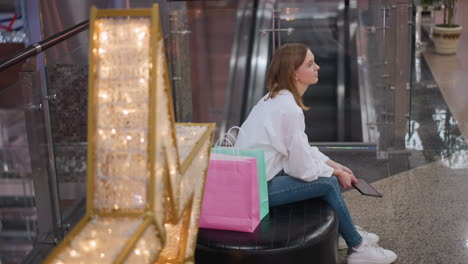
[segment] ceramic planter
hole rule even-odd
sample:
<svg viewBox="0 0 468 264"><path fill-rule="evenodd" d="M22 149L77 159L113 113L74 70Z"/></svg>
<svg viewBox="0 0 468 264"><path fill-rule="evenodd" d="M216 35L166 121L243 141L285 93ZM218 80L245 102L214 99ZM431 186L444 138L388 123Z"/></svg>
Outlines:
<svg viewBox="0 0 468 264"><path fill-rule="evenodd" d="M450 54L455 54L457 50L460 37L461 37L462 27L458 25L454 25L454 27L446 27L439 25L434 25L433 28L433 33L432 37L435 47L436 53L449 55Z"/></svg>

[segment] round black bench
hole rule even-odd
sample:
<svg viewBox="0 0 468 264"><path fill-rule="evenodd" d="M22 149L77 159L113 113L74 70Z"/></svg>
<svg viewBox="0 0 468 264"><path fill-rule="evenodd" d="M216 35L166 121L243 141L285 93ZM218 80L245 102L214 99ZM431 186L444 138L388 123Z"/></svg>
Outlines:
<svg viewBox="0 0 468 264"><path fill-rule="evenodd" d="M318 199L312 199L291 204L270 208L270 212L262 221L253 233L248 233L200 228L195 253L195 264L202 264L214 263L221 264L252 264L267 263L271 264L280 263L308 264L317 263L332 264L338 261L337 239L338 235L338 223L336 213L326 203Z"/></svg>

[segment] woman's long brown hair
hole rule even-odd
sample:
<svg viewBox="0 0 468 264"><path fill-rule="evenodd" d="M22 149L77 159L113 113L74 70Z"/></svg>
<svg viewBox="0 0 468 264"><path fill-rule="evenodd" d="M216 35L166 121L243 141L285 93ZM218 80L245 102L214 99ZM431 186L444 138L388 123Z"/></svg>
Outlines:
<svg viewBox="0 0 468 264"><path fill-rule="evenodd" d="M268 85L269 95L266 100L269 98L274 98L282 89L290 91L293 95L297 104L304 110L310 109L304 105L301 97L297 89L294 85L293 77L295 70L301 66L304 61L309 48L306 45L298 43L289 43L281 46L274 54L268 70Z"/></svg>

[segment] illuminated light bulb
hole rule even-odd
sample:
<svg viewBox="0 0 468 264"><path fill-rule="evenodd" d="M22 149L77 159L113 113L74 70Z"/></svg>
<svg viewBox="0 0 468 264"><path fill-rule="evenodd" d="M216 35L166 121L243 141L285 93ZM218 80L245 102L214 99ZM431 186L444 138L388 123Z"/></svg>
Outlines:
<svg viewBox="0 0 468 264"><path fill-rule="evenodd" d="M103 258L105 257L105 254L104 253L100 253L100 257Z"/></svg>
<svg viewBox="0 0 468 264"><path fill-rule="evenodd" d="M102 40L107 40L108 39L108 35L107 32L102 32L100 37L101 37Z"/></svg>
<svg viewBox="0 0 468 264"><path fill-rule="evenodd" d="M116 134L116 130L114 129L112 129L111 132L112 134Z"/></svg>
<svg viewBox="0 0 468 264"><path fill-rule="evenodd" d="M119 206L116 204L114 204L113 209L113 210L117 210L115 211L119 210Z"/></svg>
<svg viewBox="0 0 468 264"><path fill-rule="evenodd" d="M105 93L101 93L100 96L101 97L105 99L109 98L107 97L109 96Z"/></svg>
<svg viewBox="0 0 468 264"><path fill-rule="evenodd" d="M183 141L186 139L183 137L181 137L180 140Z"/></svg>
<svg viewBox="0 0 468 264"><path fill-rule="evenodd" d="M91 51L95 54L97 53L97 49L95 48Z"/></svg>
<svg viewBox="0 0 468 264"><path fill-rule="evenodd" d="M132 138L129 134L127 137L128 140L131 140Z"/></svg>
<svg viewBox="0 0 468 264"><path fill-rule="evenodd" d="M139 39L143 39L145 37L146 33L145 32L141 32L138 36Z"/></svg>
<svg viewBox="0 0 468 264"><path fill-rule="evenodd" d="M101 54L105 53L105 50L103 48L99 48L98 50L99 54Z"/></svg>
<svg viewBox="0 0 468 264"><path fill-rule="evenodd" d="M136 249L135 252L135 254L139 256L141 253L140 249Z"/></svg>
<svg viewBox="0 0 468 264"><path fill-rule="evenodd" d="M110 229L107 230L108 234L112 234L113 230L112 232L112 229L108 228Z"/></svg>
<svg viewBox="0 0 468 264"><path fill-rule="evenodd" d="M137 201L139 204L143 204L143 200L141 196L138 195L137 197Z"/></svg>
<svg viewBox="0 0 468 264"><path fill-rule="evenodd" d="M103 134L103 130L99 129L98 132L101 136Z"/></svg>
<svg viewBox="0 0 468 264"><path fill-rule="evenodd" d="M72 249L69 253L71 257L77 257L78 256L78 252L77 251Z"/></svg>
<svg viewBox="0 0 468 264"><path fill-rule="evenodd" d="M95 240L91 240L89 243L89 246L92 248L96 248L97 244Z"/></svg>
<svg viewBox="0 0 468 264"><path fill-rule="evenodd" d="M142 143L144 143L145 139L144 141L144 138L141 138L140 141Z"/></svg>
<svg viewBox="0 0 468 264"><path fill-rule="evenodd" d="M123 110L123 114L126 115L128 115L129 111L127 110Z"/></svg>
<svg viewBox="0 0 468 264"><path fill-rule="evenodd" d="M144 82L145 84L145 79L144 78L140 78L139 81L139 82L143 84Z"/></svg>

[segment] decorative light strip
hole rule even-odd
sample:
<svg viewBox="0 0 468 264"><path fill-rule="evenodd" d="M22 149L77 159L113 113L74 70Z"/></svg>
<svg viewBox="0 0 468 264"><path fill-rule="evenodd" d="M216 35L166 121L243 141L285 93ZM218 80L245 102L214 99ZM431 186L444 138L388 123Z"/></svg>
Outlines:
<svg viewBox="0 0 468 264"><path fill-rule="evenodd" d="M116 257L116 252L120 252L123 248L125 244L133 234L142 222L142 219L131 219L125 218L121 219L103 218L96 217L90 221L62 252L58 255L55 263L59 264L91 262L92 263L111 263Z"/></svg>
<svg viewBox="0 0 468 264"><path fill-rule="evenodd" d="M157 5L150 9L124 10L98 10L93 7L91 12L88 135L88 169L87 214L48 257L44 263L192 263L203 191L215 124L175 124L165 53Z"/></svg>
<svg viewBox="0 0 468 264"><path fill-rule="evenodd" d="M149 126L148 118L150 93L149 86L150 71L152 67L150 58L150 32L151 20L147 18L104 18L96 20L93 36L95 43L92 53L97 59L95 86L98 97L96 103L97 112L96 125L99 134L95 139L95 161L96 171L94 204L95 208L108 211L125 209L136 210L143 210L147 203L147 192L146 187L149 180L148 130ZM139 100L139 104L132 103Z"/></svg>

